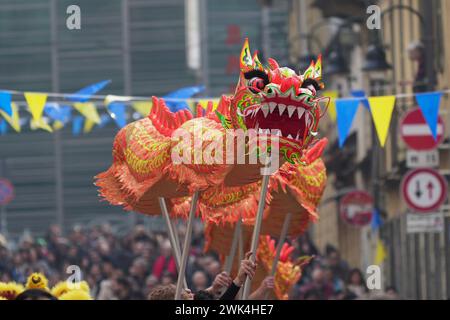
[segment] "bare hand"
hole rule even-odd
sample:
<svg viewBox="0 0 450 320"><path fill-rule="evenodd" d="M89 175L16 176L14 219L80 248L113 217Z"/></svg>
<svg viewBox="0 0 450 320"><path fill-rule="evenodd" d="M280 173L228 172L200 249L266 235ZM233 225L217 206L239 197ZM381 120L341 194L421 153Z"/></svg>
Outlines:
<svg viewBox="0 0 450 320"><path fill-rule="evenodd" d="M253 253L249 252L245 254L245 259L241 261L241 265L237 275L234 281L234 282L237 286L241 286L243 285L245 281L247 276L251 279L252 279L256 271L256 263L252 262L250 258L252 254Z"/></svg>
<svg viewBox="0 0 450 320"><path fill-rule="evenodd" d="M266 290L273 289L274 287L274 277L272 276L268 276L262 281L261 285L262 289Z"/></svg>
<svg viewBox="0 0 450 320"><path fill-rule="evenodd" d="M231 277L229 276L227 272L223 271L216 276L212 284L212 288L213 292L217 293L218 292L224 287L226 288L229 287L232 281Z"/></svg>

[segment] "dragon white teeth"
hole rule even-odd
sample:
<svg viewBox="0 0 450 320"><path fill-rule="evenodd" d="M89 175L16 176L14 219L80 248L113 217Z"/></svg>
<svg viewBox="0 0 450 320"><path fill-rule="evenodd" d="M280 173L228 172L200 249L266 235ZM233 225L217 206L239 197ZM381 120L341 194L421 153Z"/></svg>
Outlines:
<svg viewBox="0 0 450 320"><path fill-rule="evenodd" d="M286 105L283 104L279 104L278 107L279 111L279 115L281 116L286 108Z"/></svg>
<svg viewBox="0 0 450 320"><path fill-rule="evenodd" d="M277 136L282 136L282 134L281 130L276 130L276 132L275 132Z"/></svg>
<svg viewBox="0 0 450 320"><path fill-rule="evenodd" d="M309 126L311 121L310 120L310 115L308 111L305 115L305 122L306 126L310 127Z"/></svg>
<svg viewBox="0 0 450 320"><path fill-rule="evenodd" d="M264 117L268 117L267 116L269 112L269 108L268 104L263 104L261 107L261 109L264 115Z"/></svg>
<svg viewBox="0 0 450 320"><path fill-rule="evenodd" d="M296 109L296 107L294 106L289 105L287 108L288 108L288 113L289 117L292 117L293 114Z"/></svg>
<svg viewBox="0 0 450 320"><path fill-rule="evenodd" d="M269 135L271 134L270 129L266 129L266 134Z"/></svg>
<svg viewBox="0 0 450 320"><path fill-rule="evenodd" d="M259 134L262 134L263 133L263 129L259 128L258 131Z"/></svg>
<svg viewBox="0 0 450 320"><path fill-rule="evenodd" d="M270 109L270 113L272 113L276 107L278 105L274 102L270 102L269 105Z"/></svg>
<svg viewBox="0 0 450 320"><path fill-rule="evenodd" d="M287 138L292 139L293 139L292 135L290 133L287 137Z"/></svg>
<svg viewBox="0 0 450 320"><path fill-rule="evenodd" d="M299 137L300 133L298 131L296 138L294 139L299 140Z"/></svg>
<svg viewBox="0 0 450 320"><path fill-rule="evenodd" d="M299 107L297 108L298 114L298 119L301 119L305 111L305 109L301 107Z"/></svg>

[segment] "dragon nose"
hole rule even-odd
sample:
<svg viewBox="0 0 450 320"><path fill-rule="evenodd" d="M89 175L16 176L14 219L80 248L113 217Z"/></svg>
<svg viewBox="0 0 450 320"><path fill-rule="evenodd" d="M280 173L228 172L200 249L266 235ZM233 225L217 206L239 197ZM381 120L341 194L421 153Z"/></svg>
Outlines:
<svg viewBox="0 0 450 320"><path fill-rule="evenodd" d="M283 80L280 87L281 92L284 93L291 89L292 88L294 88L296 94L298 94L301 84L300 80L298 78L294 77L288 77L290 78L283 79Z"/></svg>

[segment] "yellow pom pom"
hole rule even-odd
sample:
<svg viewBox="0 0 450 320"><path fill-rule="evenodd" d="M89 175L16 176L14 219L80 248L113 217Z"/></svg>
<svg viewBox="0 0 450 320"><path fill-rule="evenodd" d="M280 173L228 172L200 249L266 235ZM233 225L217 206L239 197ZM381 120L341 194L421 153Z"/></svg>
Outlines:
<svg viewBox="0 0 450 320"><path fill-rule="evenodd" d="M93 300L89 293L85 291L80 289L81 290L72 290L65 293L59 297L59 300Z"/></svg>
<svg viewBox="0 0 450 320"><path fill-rule="evenodd" d="M0 297L4 300L14 300L18 295L24 291L24 287L22 285L15 282L4 283L0 282Z"/></svg>
<svg viewBox="0 0 450 320"><path fill-rule="evenodd" d="M46 277L41 273L34 273L29 276L27 280L26 287L28 289L39 289L48 291L49 290L47 286L48 285L48 281Z"/></svg>
<svg viewBox="0 0 450 320"><path fill-rule="evenodd" d="M58 298L63 295L71 291L76 290L80 290L85 292L89 294L90 289L88 284L86 281L82 281L77 283L71 283L67 281L62 281L58 283L51 289L51 291L52 295Z"/></svg>

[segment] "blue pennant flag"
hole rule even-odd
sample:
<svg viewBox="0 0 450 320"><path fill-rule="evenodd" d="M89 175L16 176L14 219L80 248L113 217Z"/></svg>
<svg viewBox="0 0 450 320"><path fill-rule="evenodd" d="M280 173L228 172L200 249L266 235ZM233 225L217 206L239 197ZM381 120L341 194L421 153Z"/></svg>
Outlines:
<svg viewBox="0 0 450 320"><path fill-rule="evenodd" d="M168 108L173 112L184 109L189 109L189 108L186 102L182 101L170 101L171 97L173 99L187 99L203 91L204 91L205 87L203 86L190 86L192 87L187 87L171 92L164 96L162 97L167 101L165 101Z"/></svg>
<svg viewBox="0 0 450 320"><path fill-rule="evenodd" d="M4 111L7 115L12 116L11 99L11 94L7 92L0 92L0 109Z"/></svg>
<svg viewBox="0 0 450 320"><path fill-rule="evenodd" d="M91 97L93 95L94 95L105 87L110 83L111 83L111 80L105 80L91 85L80 90L76 92L71 95L67 95L66 98L71 101L74 102L84 102L88 101Z"/></svg>
<svg viewBox="0 0 450 320"><path fill-rule="evenodd" d="M358 99L337 99L336 102L337 127L338 131L339 145L341 147L343 146L348 135L351 127L360 102Z"/></svg>
<svg viewBox="0 0 450 320"><path fill-rule="evenodd" d="M443 94L442 92L433 92L431 93L424 93L416 94L416 99L419 106L422 112L423 116L431 130L431 132L435 140L437 140L437 128L439 113L440 104L441 98Z"/></svg>
<svg viewBox="0 0 450 320"><path fill-rule="evenodd" d="M70 106L66 105L60 105L57 103L47 103L44 109L44 113L50 118L55 121L59 121L64 124L68 123L70 121L71 117L72 108Z"/></svg>
<svg viewBox="0 0 450 320"><path fill-rule="evenodd" d="M376 230L383 225L383 221L379 212L378 209L374 208L373 211L371 223L371 226L372 230Z"/></svg>
<svg viewBox="0 0 450 320"><path fill-rule="evenodd" d="M8 129L7 123L4 119L0 119L0 135L5 135L7 133Z"/></svg>
<svg viewBox="0 0 450 320"><path fill-rule="evenodd" d="M368 110L370 110L370 106L369 102L367 98L367 96L364 90L352 90L351 93L352 96L356 98L363 98L361 101L363 104L367 109Z"/></svg>
<svg viewBox="0 0 450 320"><path fill-rule="evenodd" d="M113 102L108 105L109 112L110 110L111 117L115 122L118 126L119 128L123 128L126 124L126 107L124 103L120 102Z"/></svg>
<svg viewBox="0 0 450 320"><path fill-rule="evenodd" d="M111 116L109 114L105 113L104 113L100 115L100 123L98 125L99 128L104 128L111 120Z"/></svg>
<svg viewBox="0 0 450 320"><path fill-rule="evenodd" d="M76 136L80 134L82 132L84 123L84 117L80 115L81 116L78 116L74 117L72 124L72 134Z"/></svg>

